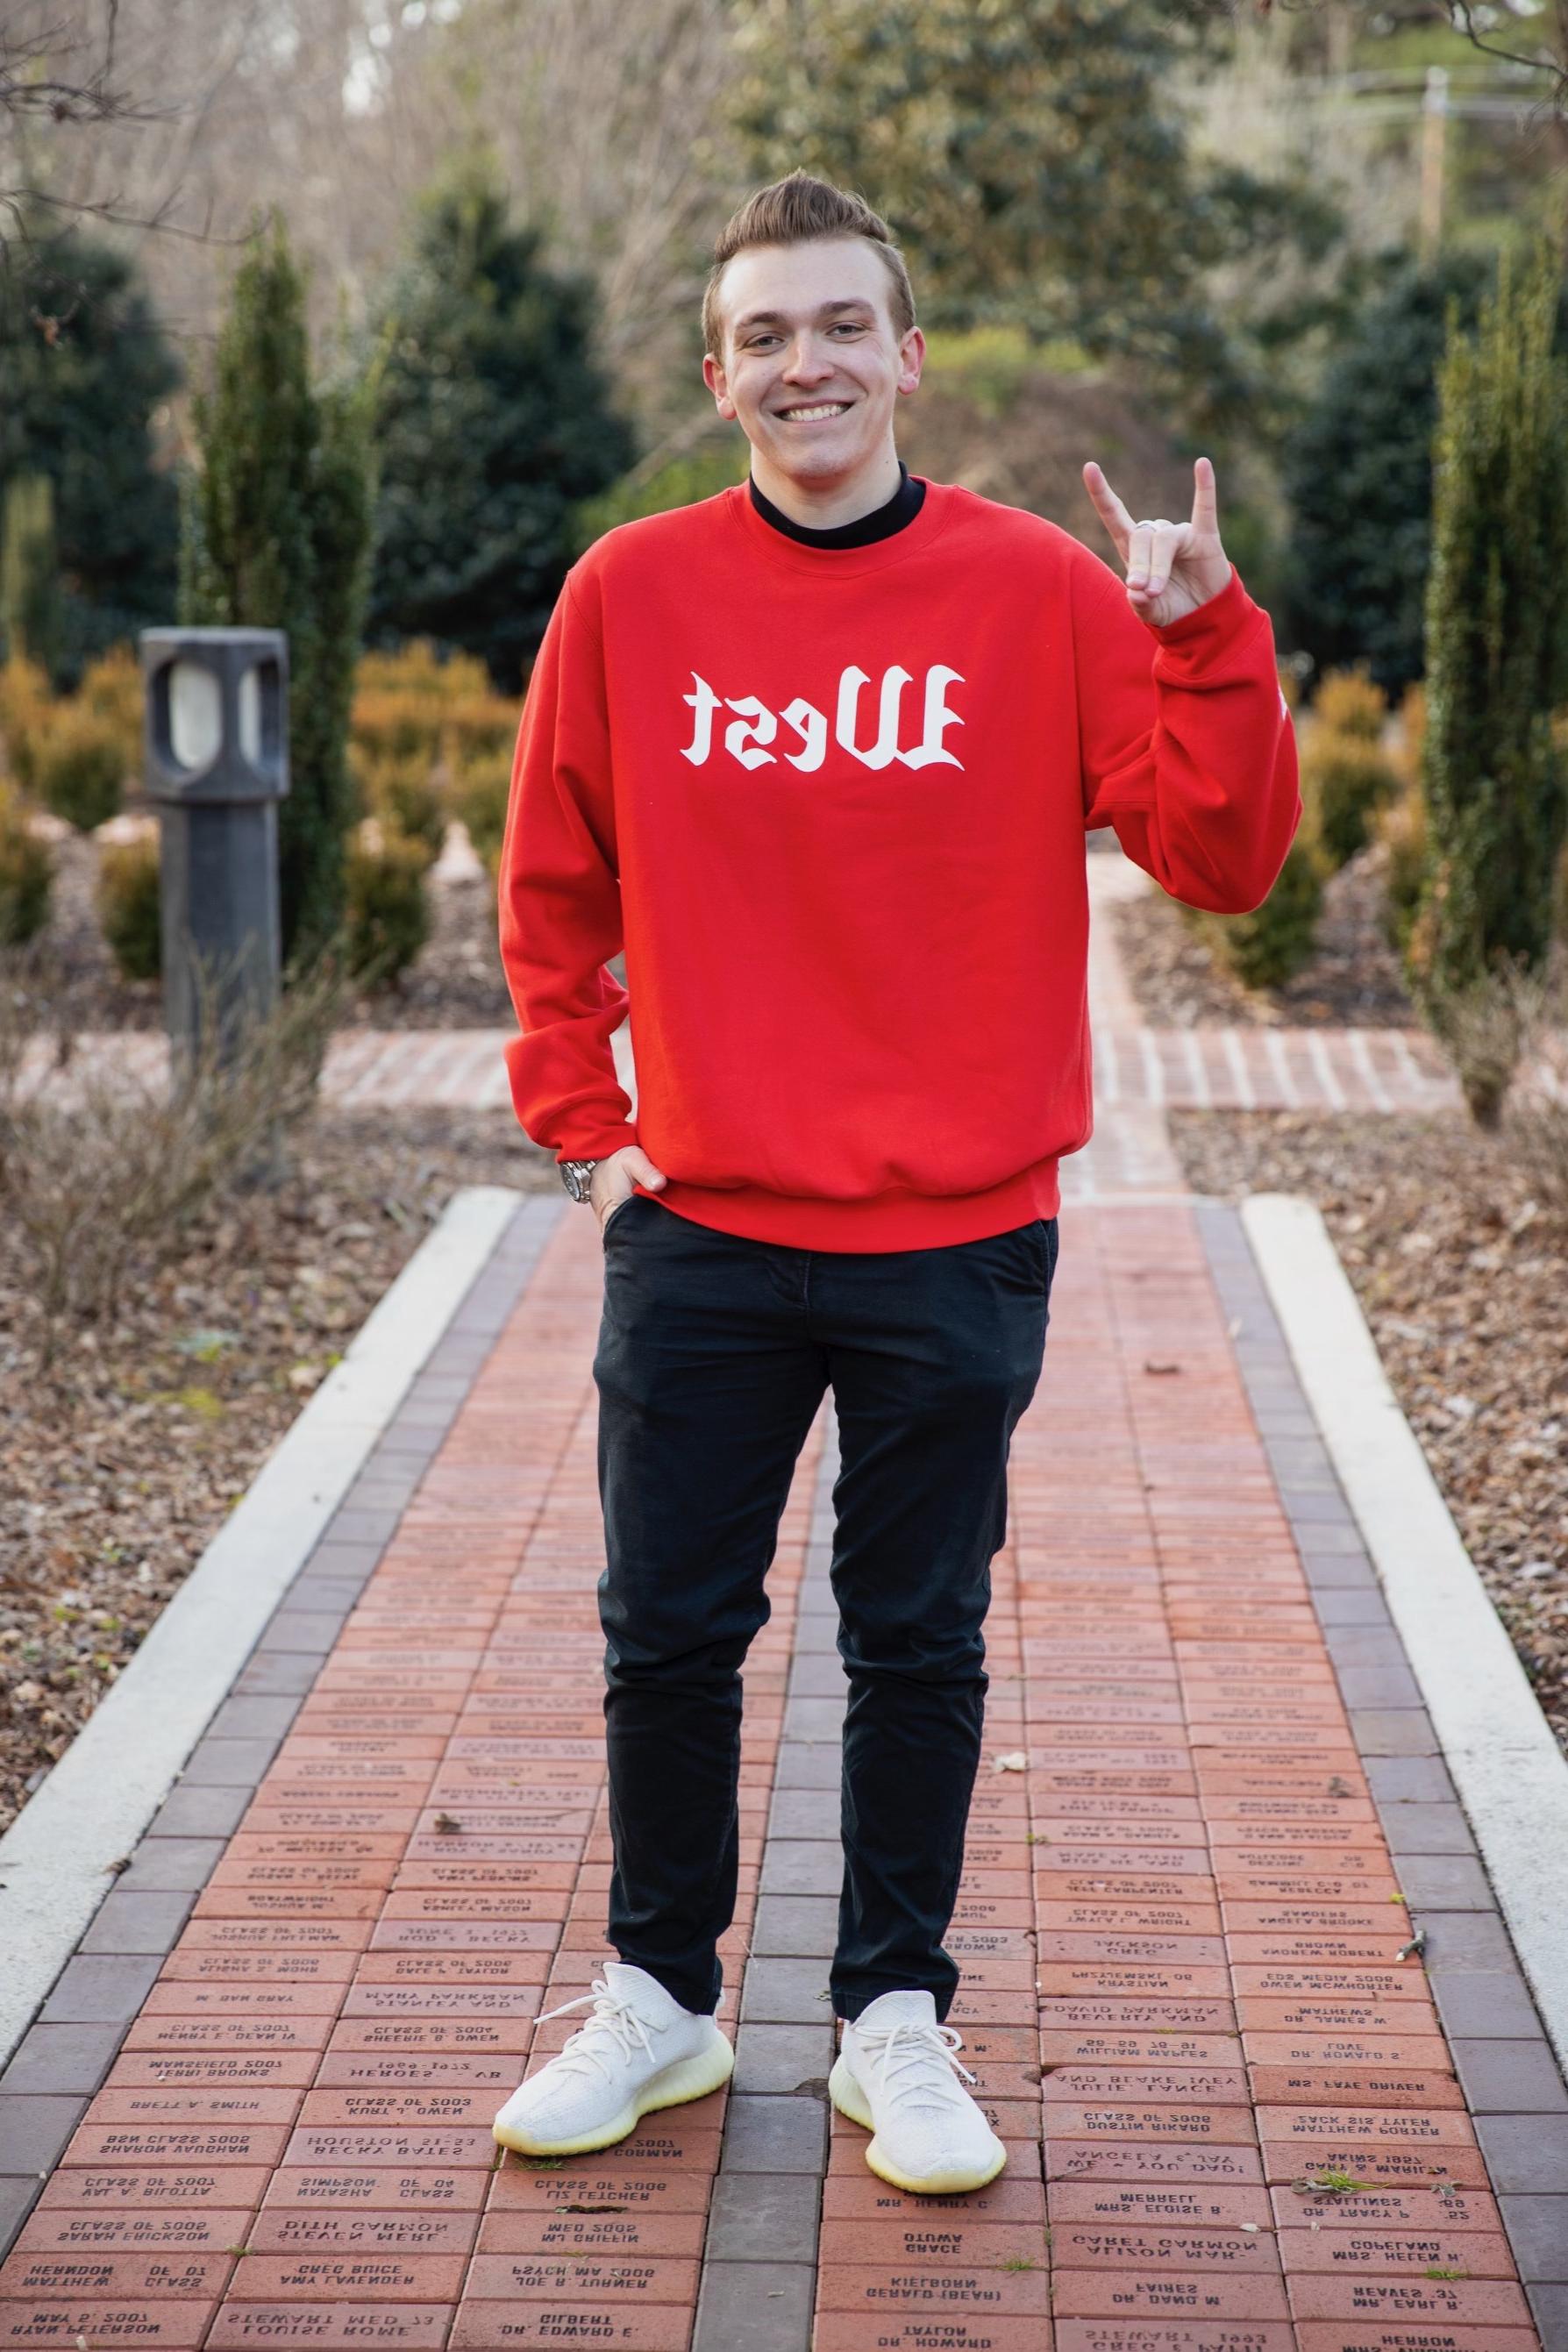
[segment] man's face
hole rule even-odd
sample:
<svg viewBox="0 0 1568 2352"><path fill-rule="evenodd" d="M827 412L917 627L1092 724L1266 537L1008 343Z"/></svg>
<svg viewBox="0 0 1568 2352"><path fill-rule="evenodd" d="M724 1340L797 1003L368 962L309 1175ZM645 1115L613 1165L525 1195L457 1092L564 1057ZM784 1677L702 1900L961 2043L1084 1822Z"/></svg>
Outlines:
<svg viewBox="0 0 1568 2352"><path fill-rule="evenodd" d="M898 340L889 311L891 287L885 266L869 242L852 236L743 250L728 262L718 294L724 324L723 358L704 357L703 375L725 419L738 420L753 449L788 478L820 485L847 478L879 456L890 440L895 400L918 387L925 343L918 327Z"/></svg>

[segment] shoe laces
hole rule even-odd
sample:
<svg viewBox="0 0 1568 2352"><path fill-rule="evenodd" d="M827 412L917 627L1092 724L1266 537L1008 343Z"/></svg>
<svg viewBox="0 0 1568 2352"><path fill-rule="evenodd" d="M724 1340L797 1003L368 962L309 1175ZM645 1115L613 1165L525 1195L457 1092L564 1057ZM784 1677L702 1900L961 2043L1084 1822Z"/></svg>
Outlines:
<svg viewBox="0 0 1568 2352"><path fill-rule="evenodd" d="M855 2029L879 2086L887 2090L892 2101L911 2108L948 2109L962 2096L953 2079L954 2072L971 2084L978 2079L954 2054L963 2045L963 2036L946 2024L902 2021L879 2033Z"/></svg>
<svg viewBox="0 0 1568 2352"><path fill-rule="evenodd" d="M571 2035L552 2063L559 2064L568 2060L577 2066L587 2065L602 2073L607 2082L614 2082L614 2063L623 2063L639 2050L651 2058L654 2053L648 2032L648 2022L627 1999L615 1992L605 1979L595 1978L589 1992L541 2015L534 2022L541 2023L593 2002L593 2015Z"/></svg>

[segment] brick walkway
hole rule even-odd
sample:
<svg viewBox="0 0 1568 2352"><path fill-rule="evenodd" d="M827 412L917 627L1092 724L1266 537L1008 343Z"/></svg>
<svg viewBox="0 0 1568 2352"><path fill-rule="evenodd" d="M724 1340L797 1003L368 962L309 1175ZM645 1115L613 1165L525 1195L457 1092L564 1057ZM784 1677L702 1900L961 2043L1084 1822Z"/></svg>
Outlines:
<svg viewBox="0 0 1568 2352"><path fill-rule="evenodd" d="M595 1580L602 1555L595 1471L599 1246L591 1221L552 1199L529 1202L480 1285L490 1325L432 1361L0 2084L0 2194L19 2232L0 2273L0 2345L606 2347L630 2352L1564 2352L1568 2345L1568 2106L1373 1574L1300 1393L1234 1212L1186 1198L1155 1104L1110 1108L1072 1173L1044 1380L1015 1441L1009 1541L994 1561L987 1735L952 1948L966 1973L952 2016L1010 2160L998 2183L965 2200L905 2199L866 2169L863 2135L826 2108L834 2032L824 1996L837 1894L837 1748L844 1695L828 1580L837 1432L826 1408L802 1455L770 1584L774 1613L747 1663L741 1908L724 1951L739 2068L729 2091L656 2117L596 2160L499 2162L489 2121L536 2050L555 2050L580 2019L532 2020L585 1990L598 1962L608 1868Z"/></svg>

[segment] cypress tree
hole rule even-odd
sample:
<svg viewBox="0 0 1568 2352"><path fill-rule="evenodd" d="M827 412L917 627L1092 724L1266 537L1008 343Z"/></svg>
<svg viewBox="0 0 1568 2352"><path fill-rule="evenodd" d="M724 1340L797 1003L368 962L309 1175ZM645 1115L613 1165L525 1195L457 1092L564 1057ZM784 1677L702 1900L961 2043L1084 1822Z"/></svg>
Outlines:
<svg viewBox="0 0 1568 2352"><path fill-rule="evenodd" d="M373 499L365 386L312 386L303 278L292 258L282 223L275 218L269 235L258 235L237 275L229 315L219 336L213 388L193 404L203 467L186 489L181 616L192 624L278 627L289 635L290 790L279 810L281 943L287 962L308 958L337 932L344 908L344 837L353 811L346 753L349 707L363 611Z"/></svg>
<svg viewBox="0 0 1568 2352"><path fill-rule="evenodd" d="M1426 595L1426 722L1422 762L1429 841L1428 866L1409 951L1412 983L1439 1034L1453 1029L1453 1013L1501 971L1539 967L1552 940L1553 874L1568 826L1568 762L1553 740L1552 714L1568 697L1568 615L1561 588L1568 571L1568 366L1552 349L1561 292L1559 260L1544 240L1516 281L1510 254L1500 256L1497 289L1482 302L1476 335L1462 334L1453 308L1439 375L1432 560ZM1460 1076L1478 1120L1495 1120L1507 1080L1494 1067L1468 1074L1461 1064Z"/></svg>
<svg viewBox="0 0 1568 2352"><path fill-rule="evenodd" d="M55 685L74 686L86 661L142 627L170 620L175 586L178 515L174 476L159 465L155 445L168 395L181 383L181 367L149 304L134 264L121 251L23 204L17 240L28 266L0 268L0 488L22 474L46 474L52 481L60 603Z"/></svg>
<svg viewBox="0 0 1568 2352"><path fill-rule="evenodd" d="M609 488L634 460L631 429L612 407L606 382L592 353L592 285L545 268L538 231L510 224L504 192L482 171L469 170L426 199L412 258L390 289L383 316L386 356L376 426L379 488L370 630L378 644L424 635L481 657L502 691L516 693L574 552L574 515L578 503Z"/></svg>
<svg viewBox="0 0 1568 2352"><path fill-rule="evenodd" d="M5 656L24 655L52 675L58 665L62 633L61 594L56 542L53 485L48 475L24 473L14 476L5 488L0 534L0 630Z"/></svg>

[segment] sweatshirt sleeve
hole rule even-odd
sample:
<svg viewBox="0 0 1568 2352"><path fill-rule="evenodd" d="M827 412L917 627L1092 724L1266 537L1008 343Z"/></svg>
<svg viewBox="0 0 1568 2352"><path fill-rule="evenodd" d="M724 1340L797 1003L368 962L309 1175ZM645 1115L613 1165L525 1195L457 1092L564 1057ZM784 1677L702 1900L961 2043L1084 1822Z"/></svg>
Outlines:
<svg viewBox="0 0 1568 2352"><path fill-rule="evenodd" d="M602 646L596 628L578 603L570 574L552 614L528 685L516 746L498 879L498 915L501 960L521 1033L504 1048L519 1124L533 1141L565 1158L601 1159L637 1140L630 1097L618 1083L610 1037L626 1013L628 994L605 966L624 944Z"/></svg>
<svg viewBox="0 0 1568 2352"><path fill-rule="evenodd" d="M1250 598L1234 564L1226 586L1194 611L1160 628L1143 622L1128 604L1124 583L1094 551L1083 549L1074 566L1071 593L1085 828L1111 825L1127 854L1174 898L1217 914L1251 911L1268 896L1289 849L1301 813L1293 723L1279 686L1270 616Z"/></svg>

